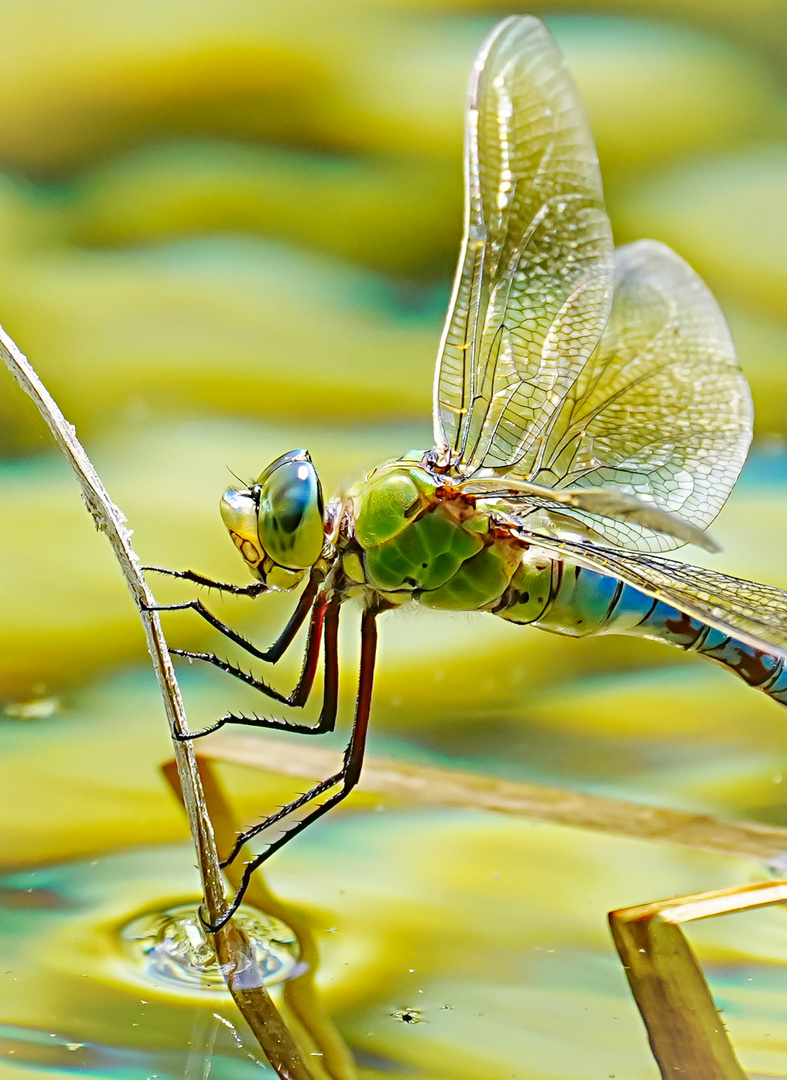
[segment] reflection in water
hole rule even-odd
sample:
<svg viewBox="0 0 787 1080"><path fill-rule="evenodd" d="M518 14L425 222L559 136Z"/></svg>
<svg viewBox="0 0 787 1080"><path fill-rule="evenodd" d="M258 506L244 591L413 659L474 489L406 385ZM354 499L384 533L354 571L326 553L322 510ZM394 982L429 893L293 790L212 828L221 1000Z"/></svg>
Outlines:
<svg viewBox="0 0 787 1080"><path fill-rule="evenodd" d="M640 1020L605 925L605 912L624 902L739 883L760 871L755 862L455 808L383 806L377 797L330 821L283 853L270 873L270 885L289 907L274 913L297 931L309 970L273 989L278 1006L303 1039L304 1056L318 1080L406 1076L411 1080L544 1080L596 1080L613 1072L626 1080L652 1080L656 1074ZM212 1080L263 1077L254 1040L229 1001L214 991L153 984L129 961L118 932L154 904L167 911L195 891L193 852L184 843L131 848L2 874L0 901L0 1063L66 1076L89 1071L103 1078L197 1080L208 1058ZM745 1068L770 1076L785 1072L787 1029L782 962L787 956L787 921L779 907L695 925L690 934ZM420 1012L422 1023L406 1023L396 1011Z"/></svg>
<svg viewBox="0 0 787 1080"><path fill-rule="evenodd" d="M212 990L226 995L226 984L217 960L212 941L200 919L194 902L175 906L159 911L150 911L136 917L121 929L120 938L125 952L137 973L157 986L181 990L185 989ZM264 975L264 986L281 983L303 971L304 965L299 963L299 948L294 932L283 921L242 906L237 913L236 922L244 930L253 949L257 965Z"/></svg>

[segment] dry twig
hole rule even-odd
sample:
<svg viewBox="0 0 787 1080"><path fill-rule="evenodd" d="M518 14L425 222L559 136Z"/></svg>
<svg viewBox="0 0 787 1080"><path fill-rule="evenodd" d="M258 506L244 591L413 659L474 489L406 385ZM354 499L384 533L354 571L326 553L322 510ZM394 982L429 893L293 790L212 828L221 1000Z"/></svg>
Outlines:
<svg viewBox="0 0 787 1080"><path fill-rule="evenodd" d="M528 819L646 840L680 844L696 849L765 862L783 873L787 841L786 828L758 823L725 821L706 814L673 810L605 796L497 778L481 773L424 766L367 756L357 791L372 792L415 803L491 810ZM290 744L276 737L222 731L205 740L201 753L209 759L300 778L311 778L331 773L336 766L334 753L312 745L302 747L294 755Z"/></svg>

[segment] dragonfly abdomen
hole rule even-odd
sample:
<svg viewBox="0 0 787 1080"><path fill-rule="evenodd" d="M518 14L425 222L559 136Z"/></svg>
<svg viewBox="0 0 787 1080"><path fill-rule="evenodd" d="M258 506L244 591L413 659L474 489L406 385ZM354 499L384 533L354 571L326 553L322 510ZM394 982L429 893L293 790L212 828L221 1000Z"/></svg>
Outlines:
<svg viewBox="0 0 787 1080"><path fill-rule="evenodd" d="M494 608L494 613L509 621L521 624L532 624L543 629L570 636L586 636L604 631L618 597L620 583L615 579L545 555L539 556L536 550L531 550L523 558L501 603Z"/></svg>
<svg viewBox="0 0 787 1080"><path fill-rule="evenodd" d="M656 601L639 593L648 605L647 611L639 623L625 631L630 634L660 640L706 657L728 668L754 688L761 690L781 703L787 705L787 673L783 656L740 640L661 601ZM608 628L611 633L617 629L613 616ZM633 594L639 591L626 586Z"/></svg>
<svg viewBox="0 0 787 1080"><path fill-rule="evenodd" d="M661 641L706 657L728 668L750 685L787 706L787 667L783 656L741 641L678 609L610 576L564 561L543 559L551 563L549 597L539 612L534 613L534 586L544 582L544 576L532 563L524 561L504 598L505 607L499 606L495 613L508 620L571 636L584 636L603 633L621 633Z"/></svg>

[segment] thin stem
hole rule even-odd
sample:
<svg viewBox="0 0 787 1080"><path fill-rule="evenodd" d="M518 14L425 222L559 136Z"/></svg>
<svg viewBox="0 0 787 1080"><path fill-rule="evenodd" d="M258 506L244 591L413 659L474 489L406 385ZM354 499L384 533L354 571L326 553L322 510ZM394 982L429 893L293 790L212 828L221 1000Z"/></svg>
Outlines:
<svg viewBox="0 0 787 1080"><path fill-rule="evenodd" d="M319 971L319 955L311 917L297 907L280 899L270 888L261 870L254 875L247 893L245 903L270 916L281 919L295 932L302 971L282 984L283 1005L290 1010L300 1030L318 1054L311 1067L319 1080L358 1080L351 1054L332 1021L324 997L315 984ZM240 824L235 816L218 771L207 758L198 753L197 761L206 801L220 849L229 847L240 830ZM162 765L162 772L178 798L182 801L174 760ZM226 871L227 878L234 887L240 887L242 868L234 867Z"/></svg>
<svg viewBox="0 0 787 1080"><path fill-rule="evenodd" d="M80 482L84 499L98 530L106 533L141 617L172 736L178 776L202 882L206 920L213 926L222 921L228 909L212 825L207 810L192 745L177 739L189 730L179 689L157 613L146 609L156 603L142 574L122 512L113 504L97 473L70 425L30 364L7 333L0 326L0 354L14 378L32 399ZM229 990L281 1080L313 1080L291 1036L262 985L262 975L254 960L246 935L230 923L215 935L215 946Z"/></svg>

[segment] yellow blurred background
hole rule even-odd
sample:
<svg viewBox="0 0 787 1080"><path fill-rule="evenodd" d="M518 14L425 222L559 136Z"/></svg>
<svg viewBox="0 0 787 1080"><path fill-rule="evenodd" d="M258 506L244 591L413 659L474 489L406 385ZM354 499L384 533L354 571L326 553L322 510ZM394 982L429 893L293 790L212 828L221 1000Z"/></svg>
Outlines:
<svg viewBox="0 0 787 1080"><path fill-rule="evenodd" d="M288 448L308 447L329 493L398 451L429 444L432 370L460 237L464 91L473 54L495 21L520 9L472 0L161 0L125 5L87 0L0 0L0 321L33 363L73 424L130 525L141 560L243 582L243 570L217 516L217 500L235 473L247 479ZM712 531L724 548L713 567L787 588L783 537L787 529L787 320L787 157L783 71L787 40L784 0L563 1L537 6L567 56L595 130L616 243L652 236L673 246L706 279L729 319L755 397L757 442L743 481ZM778 707L707 663L646 643L612 639L575 643L476 617L404 613L384 625L372 751L698 810L783 822L784 721ZM0 718L0 862L17 871L184 837L184 823L155 771L169 750L135 612L104 539L96 535L71 477L23 394L0 372L0 695L6 711ZM226 708L259 708L249 695L203 671L187 669L183 680L196 728ZM256 605L217 601L223 614L264 644L288 614L287 598L267 598ZM639 902L681 890L687 862L677 855L657 882L623 884L608 903ZM166 622L173 646L225 649L205 625L185 614ZM545 895L583 889L566 852L589 843L579 832L567 845ZM655 1076L633 1020L626 1077ZM499 1075L478 1046L448 1077ZM228 772L249 814L263 812L255 778ZM162 600L187 599L189 591L159 580L152 583ZM584 1077L577 1064L518 1076ZM295 893L308 895L309 860L301 856ZM727 865L709 872L708 888L735 879ZM424 822L406 814L398 836L416 835ZM342 820L368 829L362 802ZM357 652L351 629L343 646L349 673ZM470 935L467 911L457 906L457 934ZM603 1022L587 1033L608 1050ZM405 866L411 845L401 840L394 856ZM345 710L352 704L352 677L342 687Z"/></svg>

